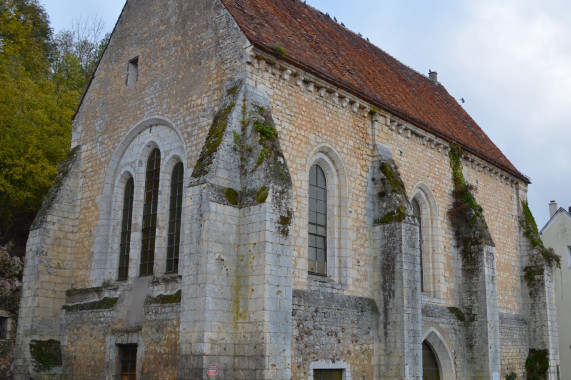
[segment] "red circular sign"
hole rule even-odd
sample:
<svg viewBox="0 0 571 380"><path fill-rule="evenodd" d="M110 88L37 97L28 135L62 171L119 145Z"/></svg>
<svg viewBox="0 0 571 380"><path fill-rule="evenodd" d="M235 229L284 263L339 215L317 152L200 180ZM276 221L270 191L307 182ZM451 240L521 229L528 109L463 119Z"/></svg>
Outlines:
<svg viewBox="0 0 571 380"><path fill-rule="evenodd" d="M207 375L211 378L217 377L218 369L217 365L212 365L208 368L207 373Z"/></svg>

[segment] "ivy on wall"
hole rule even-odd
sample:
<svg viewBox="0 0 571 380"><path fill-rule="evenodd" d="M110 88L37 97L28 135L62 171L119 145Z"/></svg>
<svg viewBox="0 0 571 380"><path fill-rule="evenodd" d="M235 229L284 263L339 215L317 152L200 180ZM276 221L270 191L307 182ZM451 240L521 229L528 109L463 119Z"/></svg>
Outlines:
<svg viewBox="0 0 571 380"><path fill-rule="evenodd" d="M454 188L453 193L454 199L452 209L448 212L454 227L455 227L456 237L461 249L462 254L467 257L473 253L472 247L484 245L495 246L488 228L483 212L482 206L478 204L473 194L474 187L467 182L462 171L462 158L464 155L464 150L457 144L451 141L450 146L449 158Z"/></svg>
<svg viewBox="0 0 571 380"><path fill-rule="evenodd" d="M553 248L546 248L541 239L536 222L532 214L527 201L522 201L522 216L519 220L519 225L523 230L523 234L529 241L532 247L542 256L548 266L553 267L561 268L561 258L554 252Z"/></svg>

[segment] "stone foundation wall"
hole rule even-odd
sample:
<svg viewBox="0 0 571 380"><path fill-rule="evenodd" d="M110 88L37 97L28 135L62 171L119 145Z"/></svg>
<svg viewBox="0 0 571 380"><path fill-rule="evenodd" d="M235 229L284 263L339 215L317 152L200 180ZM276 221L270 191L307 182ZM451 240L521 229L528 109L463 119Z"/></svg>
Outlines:
<svg viewBox="0 0 571 380"><path fill-rule="evenodd" d="M349 365L352 379L374 379L375 346L377 341L379 312L373 299L338 295L328 292L294 290L293 296L292 323L293 327L292 352L292 379L307 379L311 375L310 365L315 362L343 362Z"/></svg>
<svg viewBox="0 0 571 380"><path fill-rule="evenodd" d="M66 329L62 341L63 364L65 378L98 379L115 379L119 363L118 344L137 344L137 358L141 379L177 379L177 372L179 361L179 325L180 305L167 296L154 300L147 298L147 304L144 308L144 320L141 326L129 328L124 326L119 319L122 307L120 301L109 309L91 310L78 310L78 305L89 305L92 301L68 305L64 315ZM99 307L108 307L101 304Z"/></svg>
<svg viewBox="0 0 571 380"><path fill-rule="evenodd" d="M529 350L529 338L528 325L523 316L504 313L500 313L500 331L501 353L501 367L502 373L511 373L512 371L522 377L524 372L524 366Z"/></svg>

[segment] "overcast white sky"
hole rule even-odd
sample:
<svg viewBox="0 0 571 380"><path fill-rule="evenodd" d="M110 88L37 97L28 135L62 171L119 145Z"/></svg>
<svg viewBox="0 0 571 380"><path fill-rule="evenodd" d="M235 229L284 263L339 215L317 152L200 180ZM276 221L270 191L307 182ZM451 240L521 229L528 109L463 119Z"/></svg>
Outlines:
<svg viewBox="0 0 571 380"><path fill-rule="evenodd" d="M456 99L465 98L463 106L517 168L532 180L529 190L529 202L540 229L548 220L548 202L553 199L566 210L571 204L571 150L567 146L571 140L571 130L567 112L571 111L571 24L568 17L571 13L571 2L567 0L431 0L306 0L309 4L335 17L347 26L407 65L424 74L430 69L438 72L438 79ZM96 16L103 19L107 32L112 30L124 4L124 0L39 0L45 6L55 32L70 28L73 20Z"/></svg>

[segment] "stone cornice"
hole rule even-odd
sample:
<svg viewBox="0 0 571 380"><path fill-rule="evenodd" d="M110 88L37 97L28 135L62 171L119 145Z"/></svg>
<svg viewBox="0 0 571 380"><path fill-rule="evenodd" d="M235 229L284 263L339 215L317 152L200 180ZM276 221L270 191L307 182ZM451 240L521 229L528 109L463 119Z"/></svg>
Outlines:
<svg viewBox="0 0 571 380"><path fill-rule="evenodd" d="M382 125L393 133L410 138L416 137L419 143L431 149L435 149L446 156L450 149L448 142L441 138L425 130L415 126L368 102L314 75L263 51L254 47L250 47L248 63L261 72L266 72L275 77L303 88L306 92L315 94L315 96L343 109L350 107L351 111L363 117L370 117L372 122ZM487 174L501 182L512 185L523 181L507 172L466 151L464 158L464 164L480 172Z"/></svg>

